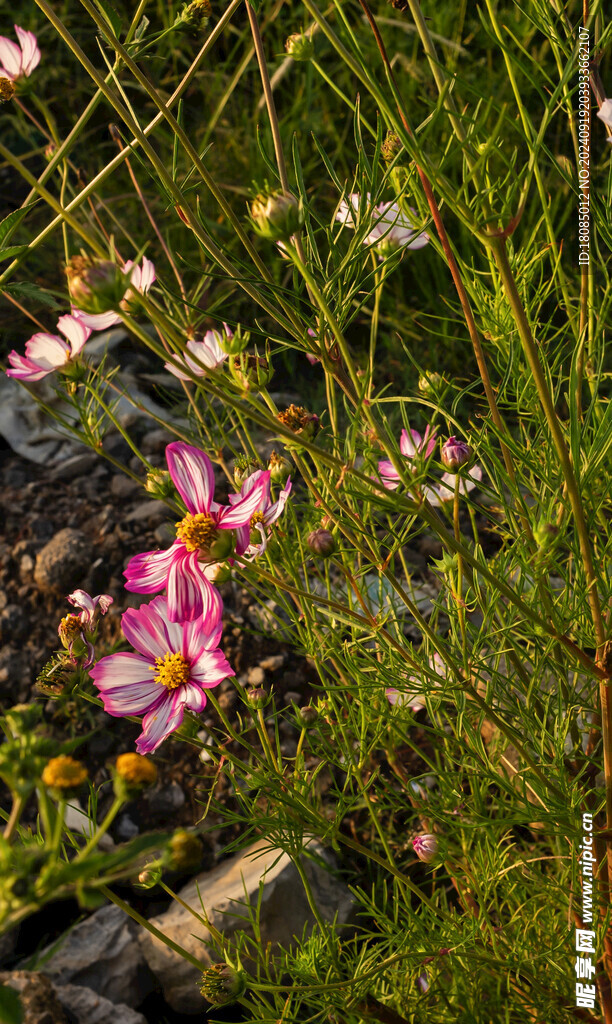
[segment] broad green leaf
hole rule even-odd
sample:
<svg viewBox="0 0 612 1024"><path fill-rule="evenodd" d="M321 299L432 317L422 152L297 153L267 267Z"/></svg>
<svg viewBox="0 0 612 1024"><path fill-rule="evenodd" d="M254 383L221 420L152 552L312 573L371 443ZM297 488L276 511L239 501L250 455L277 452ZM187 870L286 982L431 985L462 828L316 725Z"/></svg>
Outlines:
<svg viewBox="0 0 612 1024"><path fill-rule="evenodd" d="M0 985L0 1021L4 1024L22 1024L24 1017L23 1007L18 993L13 989L4 985Z"/></svg>

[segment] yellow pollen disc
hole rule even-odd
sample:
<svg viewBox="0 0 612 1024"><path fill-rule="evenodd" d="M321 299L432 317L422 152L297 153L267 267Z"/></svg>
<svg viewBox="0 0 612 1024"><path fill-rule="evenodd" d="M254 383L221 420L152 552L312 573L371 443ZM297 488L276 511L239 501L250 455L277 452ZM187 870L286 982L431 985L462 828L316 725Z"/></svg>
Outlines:
<svg viewBox="0 0 612 1024"><path fill-rule="evenodd" d="M262 524L263 525L265 521L263 512L257 511L252 515L250 522L250 527L253 528L258 524Z"/></svg>
<svg viewBox="0 0 612 1024"><path fill-rule="evenodd" d="M154 667L157 671L154 677L154 682L162 684L171 690L189 682L190 675L189 671L190 667L189 664L182 654L167 652L163 658L156 658Z"/></svg>
<svg viewBox="0 0 612 1024"><path fill-rule="evenodd" d="M191 552L198 550L207 551L215 538L217 529L212 518L204 513L188 514L177 524L177 538L185 543L187 550Z"/></svg>

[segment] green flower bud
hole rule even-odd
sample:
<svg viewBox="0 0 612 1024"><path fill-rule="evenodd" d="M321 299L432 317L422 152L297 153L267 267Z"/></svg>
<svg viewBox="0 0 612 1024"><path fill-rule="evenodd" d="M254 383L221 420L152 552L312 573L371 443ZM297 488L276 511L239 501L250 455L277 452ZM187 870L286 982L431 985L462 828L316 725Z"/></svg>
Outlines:
<svg viewBox="0 0 612 1024"><path fill-rule="evenodd" d="M219 1006L233 1003L243 995L246 989L246 982L243 972L237 971L226 963L221 963L213 965L202 973L202 984L200 990L202 996L213 1005Z"/></svg>
<svg viewBox="0 0 612 1024"><path fill-rule="evenodd" d="M173 497L175 494L175 488L168 471L156 468L148 472L145 481L145 490L153 496L161 500L167 497Z"/></svg>
<svg viewBox="0 0 612 1024"><path fill-rule="evenodd" d="M328 530L320 528L311 532L307 538L307 545L311 552L316 555L323 558L328 558L334 553L336 545L333 534Z"/></svg>
<svg viewBox="0 0 612 1024"><path fill-rule="evenodd" d="M185 871L197 869L201 863L203 851L202 843L196 835L185 830L179 830L174 834L169 843L165 856L166 866L175 871Z"/></svg>
<svg viewBox="0 0 612 1024"><path fill-rule="evenodd" d="M254 472L261 468L260 463L254 458L242 454L237 456L234 462L234 471L233 476L236 487L240 488L246 479Z"/></svg>
<svg viewBox="0 0 612 1024"><path fill-rule="evenodd" d="M268 464L268 469L271 475L270 478L271 482L281 485L284 485L288 479L292 471L292 465L288 460L273 451L270 456Z"/></svg>
<svg viewBox="0 0 612 1024"><path fill-rule="evenodd" d="M238 355L244 351L250 340L250 332L246 331L239 325L234 333L230 335L220 332L220 344L222 349L230 355Z"/></svg>
<svg viewBox="0 0 612 1024"><path fill-rule="evenodd" d="M215 538L211 544L209 550L210 559L214 561L223 561L231 555L234 549L234 538L233 531L225 529L218 531Z"/></svg>
<svg viewBox="0 0 612 1024"><path fill-rule="evenodd" d="M314 46L311 37L303 33L296 33L287 38L285 45L285 50L287 54L297 61L310 61L314 56Z"/></svg>
<svg viewBox="0 0 612 1024"><path fill-rule="evenodd" d="M266 358L260 357L257 353L253 355L242 353L229 361L229 369L235 380L247 391L256 390L266 386L273 377L273 368Z"/></svg>
<svg viewBox="0 0 612 1024"><path fill-rule="evenodd" d="M268 696L265 690L261 687L256 687L249 690L247 694L247 699L250 707L256 710L264 708L268 702Z"/></svg>
<svg viewBox="0 0 612 1024"><path fill-rule="evenodd" d="M397 133L390 129L387 133L381 148L382 156L387 163L391 163L395 158L403 149L403 145Z"/></svg>
<svg viewBox="0 0 612 1024"><path fill-rule="evenodd" d="M278 191L267 195L261 194L253 202L251 206L251 215L255 229L261 236L271 241L281 241L290 239L301 228L304 219L302 203L291 194Z"/></svg>
<svg viewBox="0 0 612 1024"><path fill-rule="evenodd" d="M319 716L317 709L311 705L309 705L300 709L298 715L301 724L306 728L312 727L317 720Z"/></svg>

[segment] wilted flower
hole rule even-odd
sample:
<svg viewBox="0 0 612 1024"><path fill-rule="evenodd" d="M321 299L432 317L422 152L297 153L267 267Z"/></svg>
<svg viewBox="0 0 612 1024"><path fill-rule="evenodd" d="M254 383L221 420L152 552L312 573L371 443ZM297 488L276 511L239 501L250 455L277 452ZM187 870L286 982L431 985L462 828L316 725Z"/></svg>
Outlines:
<svg viewBox="0 0 612 1024"><path fill-rule="evenodd" d="M115 267L116 273L122 276L117 278L116 285L117 289L112 297L114 306L119 305L127 312L131 312L131 307L138 293L144 294L148 292L156 277L154 264L144 256L141 266L130 260L123 264L120 273L119 268ZM121 317L116 310L106 304L106 308L95 311L86 311L81 308L73 308L73 314L93 331L104 330L121 323ZM73 295L74 300L78 302L77 296ZM101 297L102 307L105 304ZM129 281L129 287L125 287Z"/></svg>
<svg viewBox="0 0 612 1024"><path fill-rule="evenodd" d="M432 834L424 834L414 837L412 840L414 851L418 858L425 863L431 863L437 855L438 851L438 842L436 836Z"/></svg>
<svg viewBox="0 0 612 1024"><path fill-rule="evenodd" d="M41 56L37 43L37 38L33 33L13 25L19 42L19 46L5 36L0 36L0 78L5 78L11 81L15 81L23 77L28 77L40 62Z"/></svg>
<svg viewBox="0 0 612 1024"><path fill-rule="evenodd" d="M418 455L426 459L432 454L436 444L437 432L427 425L423 437L415 430L408 431L403 428L400 440L400 453L410 462L415 462ZM381 460L378 464L378 469L386 489L396 489L399 485L400 480L398 472L389 460ZM410 466L411 470L415 472L416 466Z"/></svg>
<svg viewBox="0 0 612 1024"><path fill-rule="evenodd" d="M101 694L105 710L113 717L143 714L142 731L136 742L137 752L144 755L155 750L167 736L181 725L185 709L198 713L206 706L206 689L216 686L224 679L235 674L219 647L222 627L218 618L200 617L189 622L170 622L167 598L157 597L150 604L126 611L122 617L122 629L125 636L138 653L116 653L103 658L90 670L90 674Z"/></svg>
<svg viewBox="0 0 612 1024"><path fill-rule="evenodd" d="M13 81L4 77L0 77L0 102L7 102L13 98L16 90Z"/></svg>
<svg viewBox="0 0 612 1024"><path fill-rule="evenodd" d="M222 608L221 598L207 575L208 564L227 559L233 546L230 531L250 525L253 514L258 511L269 484L269 472L263 470L251 491L241 499L236 496L230 506L220 506L214 499L214 472L209 458L196 448L182 442L174 442L165 448L169 473L187 509L187 513L177 524L177 538L169 549L145 552L133 557L125 568L126 589L140 593L155 593L167 587L168 613L172 623L203 617L212 621L220 617Z"/></svg>
<svg viewBox="0 0 612 1024"><path fill-rule="evenodd" d="M429 990L430 986L428 979L427 972L423 970L417 978L417 984L423 994Z"/></svg>
<svg viewBox="0 0 612 1024"><path fill-rule="evenodd" d="M291 479L287 480L285 488L280 492L278 500L272 503L270 491L270 471L256 471L245 479L239 492L228 496L229 503L234 506L248 499L253 490L257 489L260 495L259 501L248 523L236 529L236 554L258 557L266 550L270 527L276 522L282 513L292 488ZM262 476L264 485L262 491Z"/></svg>
<svg viewBox="0 0 612 1024"><path fill-rule="evenodd" d="M7 375L23 381L36 381L63 367L79 355L91 333L90 329L74 316L64 315L57 320L57 326L64 338L52 334L40 332L33 335L26 343L24 357L13 351L7 356L12 368L6 371Z"/></svg>
<svg viewBox="0 0 612 1024"><path fill-rule="evenodd" d="M429 241L429 236L424 232L417 232L412 223L395 202L381 202L371 209L370 231L364 239L364 244L393 249L407 248L415 250L424 247ZM353 228L357 227L355 216L362 205L362 199L357 192L349 195L350 205L343 199L339 205L336 218L341 224ZM365 198L370 202L370 192Z"/></svg>
<svg viewBox="0 0 612 1024"><path fill-rule="evenodd" d="M392 130L388 130L382 145L381 150L383 158L387 163L391 163L395 158L403 150L403 145L397 133Z"/></svg>
<svg viewBox="0 0 612 1024"><path fill-rule="evenodd" d="M205 376L207 369L215 369L228 358L228 354L222 346L224 337L221 331L212 329L205 333L201 339L195 337L187 340L184 353L175 355L175 359L186 368L183 370L170 363L165 363L165 368L176 377L182 380L189 380L194 376ZM225 322L224 326L225 338L233 339L233 333Z"/></svg>
<svg viewBox="0 0 612 1024"><path fill-rule="evenodd" d="M307 440L312 440L318 431L319 425L319 419L317 415L310 413L304 408L291 404L287 409L278 413L277 418L282 424L299 436L303 437Z"/></svg>
<svg viewBox="0 0 612 1024"><path fill-rule="evenodd" d="M612 131L612 99L606 98L597 112L597 116L604 122L608 130ZM606 141L612 143L612 134L607 137Z"/></svg>
<svg viewBox="0 0 612 1024"><path fill-rule="evenodd" d="M272 241L288 240L299 230L303 223L303 212L302 205L292 194L281 191L277 191L266 195L259 195L253 202L251 206L251 214L255 228L261 236Z"/></svg>
<svg viewBox="0 0 612 1024"><path fill-rule="evenodd" d="M175 26L185 25L194 31L203 30L206 26L212 14L212 8L209 0L191 0L191 2L185 5L175 21Z"/></svg>
<svg viewBox="0 0 612 1024"><path fill-rule="evenodd" d="M81 609L79 614L69 614L62 618L58 628L58 633L60 640L74 662L83 657L83 667L88 668L92 663L94 656L94 650L92 642L95 638L95 632L98 619L105 614L113 602L113 598L109 595L100 595L94 598L82 590L76 590L66 598L73 605Z"/></svg>
<svg viewBox="0 0 612 1024"><path fill-rule="evenodd" d="M446 468L454 473L471 459L473 452L469 445L464 441L453 435L445 442L441 446L441 459Z"/></svg>

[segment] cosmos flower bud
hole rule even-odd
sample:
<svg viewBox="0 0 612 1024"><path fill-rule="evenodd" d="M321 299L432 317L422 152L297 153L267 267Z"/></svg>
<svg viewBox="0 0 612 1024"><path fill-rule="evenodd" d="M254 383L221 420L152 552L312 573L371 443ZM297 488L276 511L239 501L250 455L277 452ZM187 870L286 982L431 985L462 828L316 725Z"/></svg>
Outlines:
<svg viewBox="0 0 612 1024"><path fill-rule="evenodd" d="M230 355L238 355L244 351L248 344L250 339L250 332L244 331L239 324L236 331L232 332L226 329L225 335L221 335L220 345L223 351Z"/></svg>
<svg viewBox="0 0 612 1024"><path fill-rule="evenodd" d="M306 440L310 440L315 437L319 427L319 419L317 415L310 413L304 408L291 404L287 409L277 414L278 420L286 427Z"/></svg>
<svg viewBox="0 0 612 1024"><path fill-rule="evenodd" d="M267 359L256 354L250 354L242 353L238 356L230 359L229 364L230 371L235 380L247 391L256 390L266 386L273 377L273 368Z"/></svg>
<svg viewBox="0 0 612 1024"><path fill-rule="evenodd" d="M419 378L418 387L422 393L435 393L440 390L441 386L444 382L442 376L436 372L426 372Z"/></svg>
<svg viewBox="0 0 612 1024"><path fill-rule="evenodd" d="M12 99L16 91L14 83L9 79L4 77L0 77L0 102L7 102Z"/></svg>
<svg viewBox="0 0 612 1024"><path fill-rule="evenodd" d="M161 499L175 495L174 485L167 470L160 469L156 468L148 472L145 481L145 490L155 497Z"/></svg>
<svg viewBox="0 0 612 1024"><path fill-rule="evenodd" d="M80 762L67 755L61 755L50 760L42 771L42 781L56 799L65 799L75 794L87 778L88 773L86 767Z"/></svg>
<svg viewBox="0 0 612 1024"><path fill-rule="evenodd" d="M397 133L392 130L388 130L384 141L381 148L382 156L387 163L391 163L395 158L403 150L403 145Z"/></svg>
<svg viewBox="0 0 612 1024"><path fill-rule="evenodd" d="M234 1002L242 996L246 988L246 981L243 973L236 970L227 964L223 963L214 964L202 973L202 984L200 990L201 995L210 1003L217 1006L225 1005Z"/></svg>
<svg viewBox="0 0 612 1024"><path fill-rule="evenodd" d="M257 710L265 707L268 701L268 696L265 690L261 687L256 687L249 690L247 694L247 699L250 707Z"/></svg>
<svg viewBox="0 0 612 1024"><path fill-rule="evenodd" d="M155 784L157 777L157 769L154 763L147 757L134 752L128 752L118 756L115 765L116 777L128 786L129 790L137 790Z"/></svg>
<svg viewBox="0 0 612 1024"><path fill-rule="evenodd" d="M193 31L200 31L204 29L212 14L212 8L209 0L191 0L193 1L185 5L180 13L177 17L174 24L176 28L184 25Z"/></svg>
<svg viewBox="0 0 612 1024"><path fill-rule="evenodd" d="M227 530L220 530L210 545L208 550L209 558L213 561L223 561L231 555L234 550L234 536L233 531Z"/></svg>
<svg viewBox="0 0 612 1024"><path fill-rule="evenodd" d="M196 835L185 830L178 830L170 840L166 856L167 866L175 871L186 871L198 868L201 863L203 850L201 841Z"/></svg>
<svg viewBox="0 0 612 1024"><path fill-rule="evenodd" d="M302 725L306 728L312 727L317 720L319 716L317 709L311 705L307 705L299 710L298 717Z"/></svg>
<svg viewBox="0 0 612 1024"><path fill-rule="evenodd" d="M441 459L446 468L452 472L455 472L470 461L473 453L471 448L463 441L453 435L445 442L441 445Z"/></svg>
<svg viewBox="0 0 612 1024"><path fill-rule="evenodd" d="M270 472L270 479L272 483L283 485L288 479L292 471L292 467L289 461L283 457L278 455L274 450L269 457L268 468Z"/></svg>
<svg viewBox="0 0 612 1024"><path fill-rule="evenodd" d="M533 531L534 538L539 548L543 551L551 548L559 535L558 527L553 523L542 521L536 525Z"/></svg>
<svg viewBox="0 0 612 1024"><path fill-rule="evenodd" d="M209 581L217 587L230 581L232 577L232 567L230 563L226 561L222 562L212 563L207 570L207 574Z"/></svg>
<svg viewBox="0 0 612 1024"><path fill-rule="evenodd" d="M154 862L145 867L139 874L137 879L138 885L147 889L151 889L161 881L162 873L160 866Z"/></svg>
<svg viewBox="0 0 612 1024"><path fill-rule="evenodd" d="M307 545L311 552L319 557L326 558L330 557L335 552L335 540L333 534L328 530L320 528L311 532L307 538Z"/></svg>
<svg viewBox="0 0 612 1024"><path fill-rule="evenodd" d="M412 841L415 854L422 861L426 863L431 863L436 857L438 853L438 842L436 836L432 834L425 834L414 837Z"/></svg>
<svg viewBox="0 0 612 1024"><path fill-rule="evenodd" d="M311 37L303 33L295 33L288 37L285 43L285 50L287 54L297 61L308 61L312 59L314 55L314 46Z"/></svg>
<svg viewBox="0 0 612 1024"><path fill-rule="evenodd" d="M118 309L130 282L130 275L122 272L116 264L109 260L99 260L91 261L88 257L78 256L71 258L65 270L68 281L69 292L74 305L87 314L98 314Z"/></svg>
<svg viewBox="0 0 612 1024"><path fill-rule="evenodd" d="M243 454L239 454L234 461L234 467L233 476L236 487L240 488L246 479L254 472L261 468L259 462L254 458Z"/></svg>
<svg viewBox="0 0 612 1024"><path fill-rule="evenodd" d="M251 214L254 226L259 235L271 241L287 241L300 229L303 223L303 211L302 204L292 195L279 190L269 194L260 194L253 202L251 206Z"/></svg>

